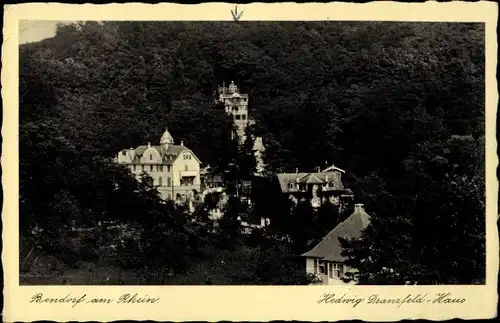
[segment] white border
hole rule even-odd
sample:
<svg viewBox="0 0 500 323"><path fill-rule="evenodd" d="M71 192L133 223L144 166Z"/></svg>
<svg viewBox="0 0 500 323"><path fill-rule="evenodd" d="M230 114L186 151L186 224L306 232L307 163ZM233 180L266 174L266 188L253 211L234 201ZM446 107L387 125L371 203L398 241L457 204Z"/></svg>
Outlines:
<svg viewBox="0 0 500 323"><path fill-rule="evenodd" d="M498 99L496 77L497 52L496 29L498 10L496 3L483 1L474 3L453 2L449 3L409 3L375 2L364 4L339 3L321 4L295 4L291 3L269 4L256 3L237 6L244 14L241 21L272 20L351 20L486 22L486 107L487 261L487 286L376 286L337 287L327 286L267 287L241 286L230 287L218 286L174 287L170 286L154 287L107 287L87 286L20 287L18 283L19 262L18 215L18 52L18 20L233 20L229 10L235 8L233 4L216 3L193 5L157 4L68 5L51 3L24 4L5 6L4 39L2 50L2 95L4 106L2 176L5 197L2 214L4 247L2 257L4 267L5 299L4 315L7 321L53 320L57 321L80 320L92 320L107 321L120 319L185 321L192 320L216 321L220 320L249 321L287 320L328 321L343 319L361 319L375 321L392 321L406 318L439 320L455 318L490 318L496 316L498 261L497 201L498 183L496 177L496 110ZM392 305L361 305L354 308L348 305L316 304L323 293L341 294L345 292L351 296L366 297L370 294L378 294L383 297L403 297L408 294L449 292L455 297L468 299L464 304L406 304L400 307ZM159 304L140 305L136 304L80 305L74 308L67 304L30 304L29 300L35 292L42 292L48 296L58 296L87 294L87 297L115 297L124 293L136 293L162 297Z"/></svg>

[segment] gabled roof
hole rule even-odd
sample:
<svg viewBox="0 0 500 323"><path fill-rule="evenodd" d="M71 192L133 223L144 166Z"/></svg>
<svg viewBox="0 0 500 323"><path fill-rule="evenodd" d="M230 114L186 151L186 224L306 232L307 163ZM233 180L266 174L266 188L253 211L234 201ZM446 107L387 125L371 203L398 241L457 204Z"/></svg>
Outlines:
<svg viewBox="0 0 500 323"><path fill-rule="evenodd" d="M343 257L341 256L342 248L339 238L347 239L360 237L362 232L370 223L370 216L361 208L359 208L344 221L338 225L325 236L316 246L306 253L302 254L303 257L318 258L329 261L338 262L343 262Z"/></svg>
<svg viewBox="0 0 500 323"><path fill-rule="evenodd" d="M335 170L339 171L343 173L345 173L345 170L343 170L333 165L329 167L322 171L323 172L328 172L335 171Z"/></svg>
<svg viewBox="0 0 500 323"><path fill-rule="evenodd" d="M282 192L286 193L289 192L296 191L295 184L316 184L320 185L328 182L334 184L335 189L340 190L345 189L340 179L339 172L337 171L328 171L330 172L308 173L283 173L277 175L278 179ZM293 184L293 188L288 187L291 184Z"/></svg>
<svg viewBox="0 0 500 323"><path fill-rule="evenodd" d="M307 175L307 173L283 173L277 175L278 180L282 191L284 192L288 192L289 190L288 185L291 183L295 184L298 177L298 179L299 179Z"/></svg>
<svg viewBox="0 0 500 323"><path fill-rule="evenodd" d="M317 177L316 174L312 173L306 176L306 178L302 179L299 181L300 183L313 184L322 184L326 182Z"/></svg>
<svg viewBox="0 0 500 323"><path fill-rule="evenodd" d="M164 145L152 146L145 145L141 145L134 149L135 152L134 161L138 161L144 153L148 148L152 148L156 150L162 158L167 164L172 164L182 152L187 151L192 151L188 148L182 145L168 145L168 147L166 150ZM201 163L194 153L193 152L194 157Z"/></svg>

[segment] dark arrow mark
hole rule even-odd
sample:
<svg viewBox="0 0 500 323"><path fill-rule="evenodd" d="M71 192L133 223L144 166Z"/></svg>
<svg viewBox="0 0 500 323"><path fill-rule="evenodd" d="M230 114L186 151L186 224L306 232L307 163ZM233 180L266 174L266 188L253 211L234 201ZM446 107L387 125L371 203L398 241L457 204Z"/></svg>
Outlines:
<svg viewBox="0 0 500 323"><path fill-rule="evenodd" d="M242 10L239 14L238 11L237 6L235 6L235 11L231 10L232 15L235 21L237 21L242 17L243 13L243 12Z"/></svg>

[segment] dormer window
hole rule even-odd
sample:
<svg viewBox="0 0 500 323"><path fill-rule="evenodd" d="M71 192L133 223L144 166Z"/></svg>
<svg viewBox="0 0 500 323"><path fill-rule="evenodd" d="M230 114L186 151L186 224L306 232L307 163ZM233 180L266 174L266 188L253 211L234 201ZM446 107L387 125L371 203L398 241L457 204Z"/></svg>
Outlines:
<svg viewBox="0 0 500 323"><path fill-rule="evenodd" d="M293 183L290 183L289 186L290 189L293 189L294 187Z"/></svg>

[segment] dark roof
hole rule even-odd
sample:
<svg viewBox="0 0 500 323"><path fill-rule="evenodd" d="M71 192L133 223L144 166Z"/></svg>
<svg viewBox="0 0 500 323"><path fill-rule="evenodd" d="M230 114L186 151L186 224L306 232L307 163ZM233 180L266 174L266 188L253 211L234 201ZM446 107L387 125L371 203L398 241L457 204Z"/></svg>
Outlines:
<svg viewBox="0 0 500 323"><path fill-rule="evenodd" d="M338 225L325 236L316 246L306 253L301 255L305 257L316 258L337 262L343 262L343 257L341 256L342 248L339 238L347 239L360 237L361 233L370 223L370 217L363 209L357 210L344 221Z"/></svg>
<svg viewBox="0 0 500 323"><path fill-rule="evenodd" d="M282 192L287 193L292 192L296 192L297 190L295 186L296 183L303 184L324 184L328 182L333 184L335 190L340 190L344 189L343 185L341 181L341 172L337 170L325 172L307 173L283 173L277 175L278 179ZM294 184L292 188L290 188L290 184Z"/></svg>
<svg viewBox="0 0 500 323"><path fill-rule="evenodd" d="M307 178L305 178L300 181L301 183L312 184L322 184L326 182L322 180L317 176L313 173L307 175Z"/></svg>
<svg viewBox="0 0 500 323"><path fill-rule="evenodd" d="M174 162L181 152L186 151L186 150L190 151L190 149L182 145L173 145L169 144L167 149L162 145L157 145L153 146L143 145L139 146L133 150L135 151L134 162L139 160L148 148L152 148L156 150L167 164L170 164ZM166 158L169 157L171 158Z"/></svg>

